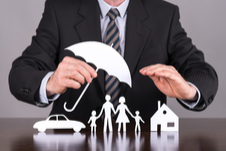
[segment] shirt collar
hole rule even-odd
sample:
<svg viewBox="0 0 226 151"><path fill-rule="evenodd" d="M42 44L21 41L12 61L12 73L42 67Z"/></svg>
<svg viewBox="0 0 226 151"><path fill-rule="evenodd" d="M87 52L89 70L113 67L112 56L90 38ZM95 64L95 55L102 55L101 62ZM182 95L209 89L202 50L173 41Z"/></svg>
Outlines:
<svg viewBox="0 0 226 151"><path fill-rule="evenodd" d="M123 3L116 7L113 7L107 3L103 0L98 0L98 1L100 8L102 17L105 17L111 8L117 8L120 14L120 17L124 17L126 13L127 8L129 3L129 0L125 0Z"/></svg>

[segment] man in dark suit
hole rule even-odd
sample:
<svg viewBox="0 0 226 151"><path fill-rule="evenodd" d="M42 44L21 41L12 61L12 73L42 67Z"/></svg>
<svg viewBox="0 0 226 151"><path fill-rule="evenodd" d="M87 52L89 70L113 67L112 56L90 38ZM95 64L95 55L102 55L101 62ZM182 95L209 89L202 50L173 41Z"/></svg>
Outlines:
<svg viewBox="0 0 226 151"><path fill-rule="evenodd" d="M132 89L123 83L121 86L121 95L125 96L127 105L132 113L139 109L141 117L150 118L157 109L157 101L161 100L162 103L166 103L166 96L177 98L178 102L187 109L198 111L204 110L213 100L217 91L218 85L217 75L212 67L204 61L204 54L196 48L186 34L179 21L179 12L178 7L169 3L159 0L55 0L47 0L42 19L37 30L37 34L32 38L32 42L30 46L26 48L21 57L17 58L13 63L9 78L9 83L11 92L17 99L42 107L48 106L52 102L54 102L51 114L63 114L72 119L76 118L89 117L93 109L99 112L105 100L104 79L104 71L98 71L98 73L88 64L74 56L64 49L70 45L84 41L99 41L104 42L106 31L105 20L107 18L104 13L106 8L115 7L119 10L118 23L120 34L120 46L122 50L122 55L129 67L132 78ZM76 108L73 112L66 112L63 107L64 102L68 102L66 107L71 108L81 93L85 82L91 83L89 87Z"/></svg>

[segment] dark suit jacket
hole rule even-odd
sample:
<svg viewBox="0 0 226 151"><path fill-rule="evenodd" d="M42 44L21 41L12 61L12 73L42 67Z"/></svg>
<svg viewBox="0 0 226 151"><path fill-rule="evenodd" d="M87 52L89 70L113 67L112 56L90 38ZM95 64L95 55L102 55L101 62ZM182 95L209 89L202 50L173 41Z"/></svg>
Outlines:
<svg viewBox="0 0 226 151"><path fill-rule="evenodd" d="M124 57L130 69L132 78L132 88L124 84L122 94L126 99L126 103L133 114L138 109L143 117L151 117L157 108L157 101L160 100L166 104L166 96L159 91L149 77L142 76L139 72L140 69L146 66L159 63L174 66L186 80L191 82L197 86L202 95L201 101L194 110L203 110L212 102L216 93L218 85L217 75L212 67L204 61L203 53L196 48L186 34L179 21L179 11L177 6L168 3L161 0L130 0L127 19L126 32L125 53ZM41 82L46 73L50 71L54 71L58 65L66 55L69 55L69 51L63 50L70 45L84 41L102 41L100 26L100 10L97 0L47 0L42 19L37 30L37 35L33 37L31 45L23 52L22 56L14 61L12 67L9 77L9 83L12 94L18 99L34 105L40 106L38 93ZM96 110L97 114L105 101L104 86L104 72L99 70L98 76L91 84L75 110L68 114L63 108L64 102L67 102L68 109L72 107L83 89L76 90L70 88L54 102L51 114L64 114L70 118L89 117L92 110Z"/></svg>

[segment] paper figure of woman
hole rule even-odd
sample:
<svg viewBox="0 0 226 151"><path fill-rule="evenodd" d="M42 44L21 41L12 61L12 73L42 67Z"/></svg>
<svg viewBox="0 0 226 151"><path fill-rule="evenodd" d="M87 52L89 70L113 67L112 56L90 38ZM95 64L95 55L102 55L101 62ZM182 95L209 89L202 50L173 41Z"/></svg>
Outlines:
<svg viewBox="0 0 226 151"><path fill-rule="evenodd" d="M121 129L121 124L123 124L123 131L126 132L126 123L129 123L130 122L126 114L126 110L134 119L134 117L130 111L129 110L126 104L124 104L125 102L125 97L120 97L119 99L119 103L120 103L117 108L116 111L116 113L119 112L118 116L116 120L116 123L118 123L118 131L122 130Z"/></svg>

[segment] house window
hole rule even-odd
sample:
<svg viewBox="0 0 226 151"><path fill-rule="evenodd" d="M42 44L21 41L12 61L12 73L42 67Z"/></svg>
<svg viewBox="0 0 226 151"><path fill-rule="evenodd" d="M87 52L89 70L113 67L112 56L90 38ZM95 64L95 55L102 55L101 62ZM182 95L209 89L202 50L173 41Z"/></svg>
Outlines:
<svg viewBox="0 0 226 151"><path fill-rule="evenodd" d="M174 122L168 122L167 125L167 127L174 127L175 126Z"/></svg>
<svg viewBox="0 0 226 151"><path fill-rule="evenodd" d="M166 115L167 113L166 109L165 111L164 109L163 114Z"/></svg>

